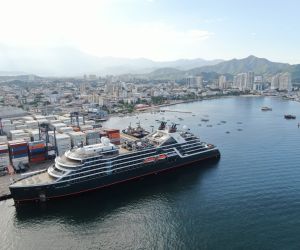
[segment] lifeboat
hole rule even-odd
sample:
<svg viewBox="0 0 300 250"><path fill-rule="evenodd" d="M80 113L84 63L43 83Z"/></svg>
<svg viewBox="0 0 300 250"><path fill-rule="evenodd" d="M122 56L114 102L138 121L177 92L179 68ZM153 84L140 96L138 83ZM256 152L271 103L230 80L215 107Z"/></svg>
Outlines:
<svg viewBox="0 0 300 250"><path fill-rule="evenodd" d="M152 163L156 161L156 157L149 157L145 159L144 158L144 163Z"/></svg>
<svg viewBox="0 0 300 250"><path fill-rule="evenodd" d="M157 156L157 160L163 160L167 158L167 155L165 154L161 154Z"/></svg>

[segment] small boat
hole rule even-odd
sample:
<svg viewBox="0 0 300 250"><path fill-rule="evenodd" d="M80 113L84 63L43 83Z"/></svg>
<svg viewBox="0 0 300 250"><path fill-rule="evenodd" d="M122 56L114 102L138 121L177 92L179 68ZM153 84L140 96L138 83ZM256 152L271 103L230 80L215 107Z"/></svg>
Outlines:
<svg viewBox="0 0 300 250"><path fill-rule="evenodd" d="M237 131L241 131L243 130L239 128L238 130L237 128Z"/></svg>
<svg viewBox="0 0 300 250"><path fill-rule="evenodd" d="M221 123L225 124L227 122L225 121L221 121Z"/></svg>
<svg viewBox="0 0 300 250"><path fill-rule="evenodd" d="M265 106L263 107L261 107L261 111L272 111L272 108Z"/></svg>
<svg viewBox="0 0 300 250"><path fill-rule="evenodd" d="M200 119L202 120L200 121L207 122L210 120L208 119L203 118L204 119Z"/></svg>
<svg viewBox="0 0 300 250"><path fill-rule="evenodd" d="M212 127L212 125L207 125L207 127Z"/></svg>
<svg viewBox="0 0 300 250"><path fill-rule="evenodd" d="M242 124L242 122L237 122L237 124Z"/></svg>
<svg viewBox="0 0 300 250"><path fill-rule="evenodd" d="M202 124L198 124L198 126L202 126Z"/></svg>
<svg viewBox="0 0 300 250"><path fill-rule="evenodd" d="M226 134L229 134L230 132L231 131L226 131Z"/></svg>
<svg viewBox="0 0 300 250"><path fill-rule="evenodd" d="M283 116L285 117L283 118L288 119L296 119L296 116L294 115L288 114Z"/></svg>

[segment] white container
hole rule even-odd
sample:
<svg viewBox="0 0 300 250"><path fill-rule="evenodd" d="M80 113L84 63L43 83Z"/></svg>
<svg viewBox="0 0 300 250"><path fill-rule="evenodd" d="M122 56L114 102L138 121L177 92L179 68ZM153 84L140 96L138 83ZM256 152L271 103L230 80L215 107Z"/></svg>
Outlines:
<svg viewBox="0 0 300 250"><path fill-rule="evenodd" d="M16 125L16 130L23 130L28 128L27 125Z"/></svg>
<svg viewBox="0 0 300 250"><path fill-rule="evenodd" d="M87 140L87 145L92 145L101 143L101 139L99 138L90 138L88 139Z"/></svg>
<svg viewBox="0 0 300 250"><path fill-rule="evenodd" d="M93 128L93 126L91 125L81 125L80 127L81 131L92 130Z"/></svg>
<svg viewBox="0 0 300 250"><path fill-rule="evenodd" d="M53 124L50 124L50 129L55 130L53 129L59 130L57 129L63 127L67 126L63 123L57 123Z"/></svg>
<svg viewBox="0 0 300 250"><path fill-rule="evenodd" d="M49 120L48 121L52 120L56 120L56 117L53 115L48 115L44 117L46 118L45 119Z"/></svg>
<svg viewBox="0 0 300 250"><path fill-rule="evenodd" d="M29 121L33 121L34 120L33 117L29 116L26 116L22 117L22 120L26 121L24 122Z"/></svg>
<svg viewBox="0 0 300 250"><path fill-rule="evenodd" d="M69 135L67 134L62 134L56 133L56 145L59 146L64 146L64 145L72 147L71 146L71 139ZM55 145L54 134L49 134L49 140L52 145Z"/></svg>
<svg viewBox="0 0 300 250"><path fill-rule="evenodd" d="M2 119L1 121L3 126L6 125L12 124L11 120L7 119Z"/></svg>
<svg viewBox="0 0 300 250"><path fill-rule="evenodd" d="M14 137L18 134L23 134L24 132L24 130L11 130L9 133L9 139L10 137L13 141L14 140L13 137Z"/></svg>
<svg viewBox="0 0 300 250"><path fill-rule="evenodd" d="M24 121L16 120L15 119L12 123L16 126L19 125L23 125L24 123Z"/></svg>
<svg viewBox="0 0 300 250"><path fill-rule="evenodd" d="M0 136L0 143L7 143L7 136Z"/></svg>
<svg viewBox="0 0 300 250"><path fill-rule="evenodd" d="M35 120L31 120L33 121L25 121L25 126L26 124L28 128L34 129L38 129L39 125L37 121Z"/></svg>
<svg viewBox="0 0 300 250"><path fill-rule="evenodd" d="M95 123L95 121L91 120L87 120L89 121L85 121L85 125L94 125Z"/></svg>
<svg viewBox="0 0 300 250"><path fill-rule="evenodd" d="M33 118L36 120L46 119L44 115L33 115Z"/></svg>
<svg viewBox="0 0 300 250"><path fill-rule="evenodd" d="M40 138L39 130L30 130L32 131L28 131L28 132L30 136L32 141L38 141Z"/></svg>
<svg viewBox="0 0 300 250"><path fill-rule="evenodd" d="M9 134L11 130L15 130L15 125L13 124L4 124L3 126L3 130L7 136L8 134L9 136Z"/></svg>
<svg viewBox="0 0 300 250"><path fill-rule="evenodd" d="M71 137L71 143L73 147L76 146L82 145L80 144L86 145L86 137L85 133L78 131L80 132L71 132L67 134Z"/></svg>
<svg viewBox="0 0 300 250"><path fill-rule="evenodd" d="M50 122L46 119L38 119L36 120L38 123L39 124L45 123L47 124Z"/></svg>
<svg viewBox="0 0 300 250"><path fill-rule="evenodd" d="M73 132L73 131L72 127L61 127L57 129L59 133L68 133Z"/></svg>
<svg viewBox="0 0 300 250"><path fill-rule="evenodd" d="M26 157L24 157L16 158L12 159L12 165L14 166L18 166L19 164L20 163L27 164L29 163L29 159L27 155Z"/></svg>
<svg viewBox="0 0 300 250"><path fill-rule="evenodd" d="M1 167L5 167L9 165L10 165L10 161L9 154L7 153L5 154L0 154L0 165Z"/></svg>

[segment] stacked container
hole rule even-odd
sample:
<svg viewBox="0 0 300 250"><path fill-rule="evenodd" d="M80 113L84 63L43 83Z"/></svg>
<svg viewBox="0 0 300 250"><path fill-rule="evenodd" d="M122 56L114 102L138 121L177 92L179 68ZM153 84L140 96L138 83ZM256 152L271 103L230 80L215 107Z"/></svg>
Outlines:
<svg viewBox="0 0 300 250"><path fill-rule="evenodd" d="M18 166L19 163L27 164L28 162L28 146L26 141L22 140L14 140L16 141L12 141L8 142L9 150L10 155L13 167L14 166Z"/></svg>
<svg viewBox="0 0 300 250"><path fill-rule="evenodd" d="M57 146L58 155L63 155L65 151L71 149L71 140L69 135L65 134L60 134L56 133L56 148ZM55 143L54 134L49 134L49 140L52 145L55 145ZM48 153L49 155L49 152Z"/></svg>
<svg viewBox="0 0 300 250"><path fill-rule="evenodd" d="M56 130L60 133L66 133L73 132L73 131L72 127L61 127Z"/></svg>
<svg viewBox="0 0 300 250"><path fill-rule="evenodd" d="M63 127L67 126L63 123L53 123L55 124L51 123L50 125L50 129L52 130L56 129L57 130L62 127Z"/></svg>
<svg viewBox="0 0 300 250"><path fill-rule="evenodd" d="M7 143L7 136L0 136L0 143L2 144L3 143Z"/></svg>
<svg viewBox="0 0 300 250"><path fill-rule="evenodd" d="M5 171L7 167L10 163L9 152L7 143L0 143L0 170L1 172Z"/></svg>
<svg viewBox="0 0 300 250"><path fill-rule="evenodd" d="M91 145L100 143L101 142L100 139L100 135L98 131L90 130L86 130L88 131L84 131L84 132L86 136L86 141L87 145Z"/></svg>
<svg viewBox="0 0 300 250"><path fill-rule="evenodd" d="M29 133L28 133L23 130L12 130L9 132L9 136L11 140L24 140L28 142L31 141Z"/></svg>
<svg viewBox="0 0 300 250"><path fill-rule="evenodd" d="M31 129L38 129L39 125L38 127L38 122L34 120L30 121L25 121L25 126L26 124L28 128Z"/></svg>
<svg viewBox="0 0 300 250"><path fill-rule="evenodd" d="M105 129L105 133L106 131L107 136L110 140L110 142L116 145L120 145L120 130L116 129Z"/></svg>
<svg viewBox="0 0 300 250"><path fill-rule="evenodd" d="M4 120L3 118L2 123L2 127L4 132L8 135L10 131L15 129L15 125L11 123L11 120L6 119Z"/></svg>
<svg viewBox="0 0 300 250"><path fill-rule="evenodd" d="M95 125L95 121L91 120L87 120L89 121L85 121L85 125Z"/></svg>
<svg viewBox="0 0 300 250"><path fill-rule="evenodd" d="M16 130L22 130L27 129L27 125L21 124L22 125L17 125L15 126Z"/></svg>
<svg viewBox="0 0 300 250"><path fill-rule="evenodd" d="M36 141L40 140L40 134L38 129L28 129L26 130L25 130L29 135L31 139L31 141Z"/></svg>
<svg viewBox="0 0 300 250"><path fill-rule="evenodd" d="M37 141L29 142L28 145L29 161L33 163L41 162L42 161L46 160L45 153L46 155L46 146L44 141L42 140Z"/></svg>
<svg viewBox="0 0 300 250"><path fill-rule="evenodd" d="M71 143L72 147L76 146L80 146L81 144L86 145L86 137L85 133L79 131L77 132L71 132L67 134L69 135L71 139Z"/></svg>
<svg viewBox="0 0 300 250"><path fill-rule="evenodd" d="M93 128L93 126L91 125L81 125L80 128L81 132L82 131L92 130Z"/></svg>

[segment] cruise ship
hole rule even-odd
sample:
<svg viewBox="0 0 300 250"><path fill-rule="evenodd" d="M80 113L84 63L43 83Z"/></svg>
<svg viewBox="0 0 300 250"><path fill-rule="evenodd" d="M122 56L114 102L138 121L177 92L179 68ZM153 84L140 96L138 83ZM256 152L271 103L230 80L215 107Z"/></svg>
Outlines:
<svg viewBox="0 0 300 250"><path fill-rule="evenodd" d="M176 124L167 127L166 122L162 122L156 131L141 139L124 137L122 144L119 147L111 143L107 137L101 137L101 143L93 145L76 147L64 153L64 155L56 157L55 163L46 170L31 175L18 180L11 184L9 188L12 196L16 204L27 201L44 201L77 194L111 186L120 183L159 173L176 168L196 164L200 166L202 161L210 159L217 159L221 156L217 146L203 142L186 128L178 130Z"/></svg>

